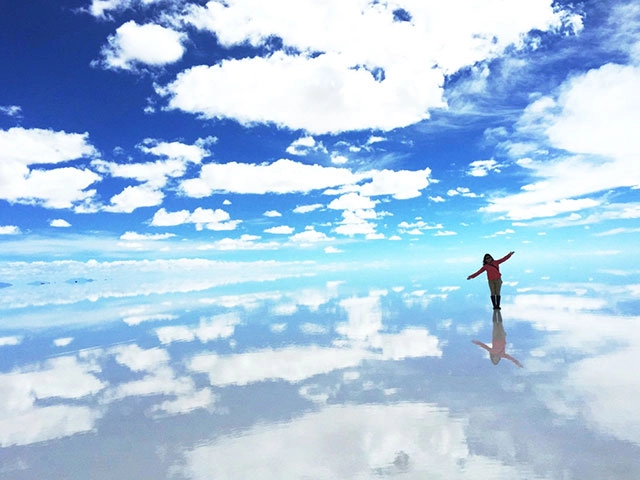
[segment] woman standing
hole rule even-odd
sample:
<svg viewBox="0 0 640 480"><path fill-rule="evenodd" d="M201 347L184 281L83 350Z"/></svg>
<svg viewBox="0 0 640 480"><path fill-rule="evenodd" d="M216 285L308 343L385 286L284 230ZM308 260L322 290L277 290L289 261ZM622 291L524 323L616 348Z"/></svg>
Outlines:
<svg viewBox="0 0 640 480"><path fill-rule="evenodd" d="M483 260L483 266L477 271L466 278L469 280L476 277L483 272L486 272L490 291L493 308L498 310L500 309L501 289L502 281L499 269L499 265L509 259L514 254L513 250L506 255L498 260L494 260L490 254L485 254Z"/></svg>

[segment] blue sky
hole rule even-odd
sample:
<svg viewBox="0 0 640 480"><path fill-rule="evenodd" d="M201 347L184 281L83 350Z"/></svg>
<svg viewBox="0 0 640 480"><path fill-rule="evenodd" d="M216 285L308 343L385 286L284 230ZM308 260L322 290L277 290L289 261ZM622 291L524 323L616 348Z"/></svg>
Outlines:
<svg viewBox="0 0 640 480"><path fill-rule="evenodd" d="M0 18L0 240L3 260L188 257L205 256L234 259L310 259L318 261L440 251L475 267L484 251L546 252L592 254L620 259L632 252L639 233L640 141L636 131L640 113L640 8L635 2L463 1L258 1L68 0L9 3Z"/></svg>

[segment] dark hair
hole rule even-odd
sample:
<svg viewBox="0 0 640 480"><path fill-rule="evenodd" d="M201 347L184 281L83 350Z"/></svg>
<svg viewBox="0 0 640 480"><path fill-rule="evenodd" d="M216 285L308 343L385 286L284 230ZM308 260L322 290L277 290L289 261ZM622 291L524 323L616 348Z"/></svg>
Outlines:
<svg viewBox="0 0 640 480"><path fill-rule="evenodd" d="M489 263L490 260L493 260L493 257L488 253L486 253L483 258L483 265ZM489 261L487 258L487 256L490 259Z"/></svg>

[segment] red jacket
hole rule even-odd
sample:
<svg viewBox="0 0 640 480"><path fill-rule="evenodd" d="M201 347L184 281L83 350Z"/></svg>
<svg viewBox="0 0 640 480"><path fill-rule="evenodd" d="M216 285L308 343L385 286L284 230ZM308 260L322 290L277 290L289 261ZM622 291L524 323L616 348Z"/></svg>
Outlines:
<svg viewBox="0 0 640 480"><path fill-rule="evenodd" d="M497 280L501 278L501 274L499 270L499 265L511 257L512 253L508 253L508 254L501 258L502 259L494 260L484 265L476 272L470 275L469 278L475 278L485 270L487 274L488 280Z"/></svg>

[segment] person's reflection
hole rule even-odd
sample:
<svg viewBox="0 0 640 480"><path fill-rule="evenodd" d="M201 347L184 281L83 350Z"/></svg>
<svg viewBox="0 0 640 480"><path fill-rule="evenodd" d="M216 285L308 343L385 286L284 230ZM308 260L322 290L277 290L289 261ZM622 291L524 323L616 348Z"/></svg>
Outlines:
<svg viewBox="0 0 640 480"><path fill-rule="evenodd" d="M473 343L483 348L489 352L491 362L496 366L503 357L511 361L518 366L522 368L522 364L517 359L506 353L506 333L504 329L500 310L493 310L493 318L492 343L491 347L477 340L473 340Z"/></svg>

